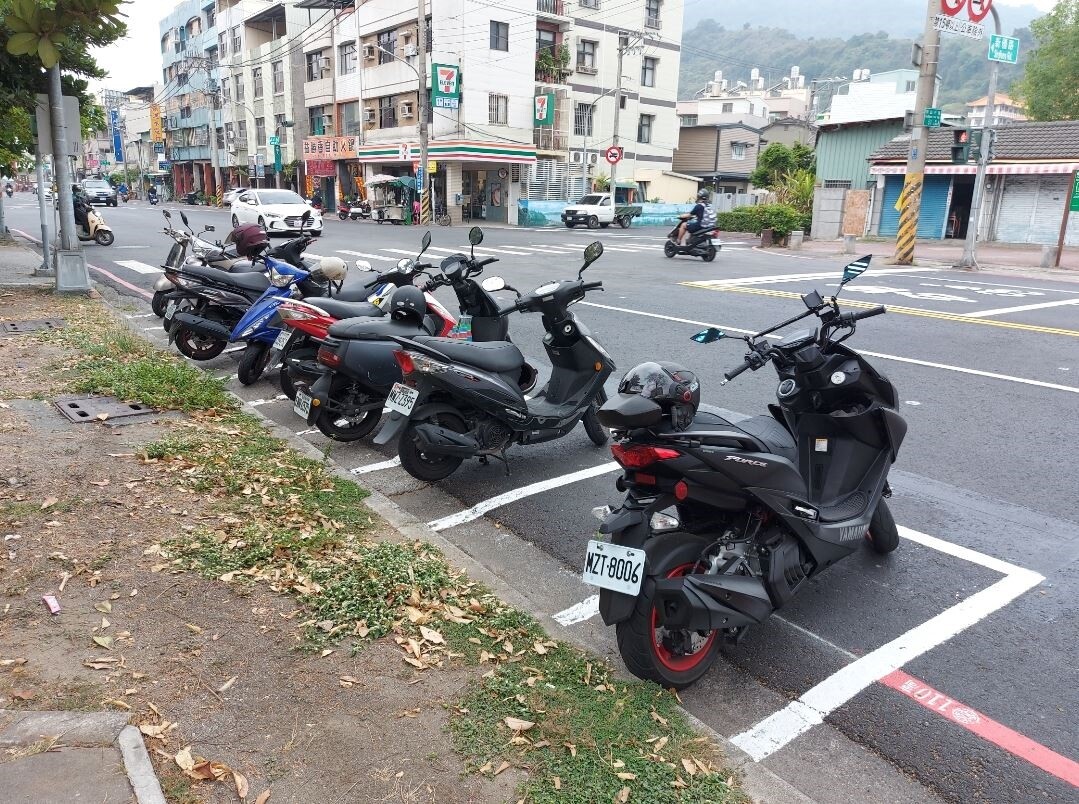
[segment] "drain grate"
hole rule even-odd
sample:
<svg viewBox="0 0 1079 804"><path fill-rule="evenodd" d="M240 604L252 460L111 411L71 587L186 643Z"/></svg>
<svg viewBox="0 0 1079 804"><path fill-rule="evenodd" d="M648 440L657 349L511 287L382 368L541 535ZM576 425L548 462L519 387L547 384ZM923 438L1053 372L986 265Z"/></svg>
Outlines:
<svg viewBox="0 0 1079 804"><path fill-rule="evenodd" d="M0 337L15 336L43 330L53 330L63 328L66 324L66 320L59 318L0 322Z"/></svg>
<svg viewBox="0 0 1079 804"><path fill-rule="evenodd" d="M140 403L126 403L110 397L62 397L57 399L55 403L57 407L64 416L75 423L113 420L153 414L153 409Z"/></svg>

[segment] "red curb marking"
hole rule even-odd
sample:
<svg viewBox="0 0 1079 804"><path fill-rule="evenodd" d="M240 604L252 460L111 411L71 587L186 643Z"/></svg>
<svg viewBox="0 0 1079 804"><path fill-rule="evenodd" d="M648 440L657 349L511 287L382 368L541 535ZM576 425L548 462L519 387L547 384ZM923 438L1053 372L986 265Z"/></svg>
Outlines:
<svg viewBox="0 0 1079 804"><path fill-rule="evenodd" d="M124 280L108 271L88 263L87 264L89 268L111 279L121 285L149 299L154 298L152 294ZM36 244L41 245L41 241L25 232L17 229L11 229L16 233Z"/></svg>
<svg viewBox="0 0 1079 804"><path fill-rule="evenodd" d="M896 670L880 679L881 683L905 695L928 709L1012 754L1021 758L1052 775L1079 788L1079 763L1059 754L1021 734L949 697L920 680L900 670Z"/></svg>

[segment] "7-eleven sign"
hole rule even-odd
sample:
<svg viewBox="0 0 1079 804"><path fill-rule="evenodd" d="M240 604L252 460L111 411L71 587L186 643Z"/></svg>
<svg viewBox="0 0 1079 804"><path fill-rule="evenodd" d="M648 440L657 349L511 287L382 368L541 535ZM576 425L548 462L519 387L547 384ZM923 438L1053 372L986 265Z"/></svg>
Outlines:
<svg viewBox="0 0 1079 804"><path fill-rule="evenodd" d="M433 64L431 85L432 89L432 105L436 108L459 108L461 91L461 81L460 66L450 65Z"/></svg>

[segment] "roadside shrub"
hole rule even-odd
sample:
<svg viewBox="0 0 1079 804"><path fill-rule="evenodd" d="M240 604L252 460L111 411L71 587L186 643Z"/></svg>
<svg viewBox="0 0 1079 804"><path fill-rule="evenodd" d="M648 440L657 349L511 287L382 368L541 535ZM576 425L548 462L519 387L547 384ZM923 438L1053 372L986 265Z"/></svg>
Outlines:
<svg viewBox="0 0 1079 804"><path fill-rule="evenodd" d="M773 228L776 239L786 238L792 231L799 230L808 232L812 215L800 212L795 208L785 204L771 204L745 207L716 215L719 230L731 232L744 232L758 234L765 228Z"/></svg>

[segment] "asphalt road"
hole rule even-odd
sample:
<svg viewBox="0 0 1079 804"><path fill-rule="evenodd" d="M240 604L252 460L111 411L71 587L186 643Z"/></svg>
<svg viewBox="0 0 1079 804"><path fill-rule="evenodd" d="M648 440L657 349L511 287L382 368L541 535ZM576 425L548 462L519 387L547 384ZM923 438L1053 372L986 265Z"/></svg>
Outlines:
<svg viewBox="0 0 1079 804"><path fill-rule="evenodd" d="M890 314L864 322L850 343L896 383L910 431L892 475L892 509L906 536L898 552L884 559L862 552L820 576L783 613L725 652L714 673L683 696L689 709L725 735L771 733L762 723L777 710L797 714L799 696L838 695L823 721L761 756L765 764L820 800L1073 801L1079 780L1076 605L1079 540L1075 447L1079 434L1079 284L1024 276L876 266L843 291L852 305L888 304ZM613 356L621 371L647 359L676 359L698 372L705 401L746 414L761 413L774 397L775 378L765 370L720 387L721 372L742 360L737 341L698 346L688 338L706 324L738 332L761 329L794 314L806 289L832 290L845 261L754 250L746 243L726 246L714 263L662 256L663 230L527 230L489 228L482 248L503 260L486 271L524 288L575 274L585 244L599 238L607 252L587 273L606 287L575 309ZM611 460L579 431L560 441L511 451L509 476L497 465L468 464L436 489L413 480L367 445L333 446L333 458L349 467L367 467L362 479L425 521L435 521L507 493L481 520L442 531L463 543L476 525L491 524L536 546L558 566L578 572L585 540L594 528L589 508L617 501L614 471L571 483L565 476ZM118 236L113 248L87 247L96 278L139 301L137 315L171 241L160 234L160 210L134 206L103 211ZM331 220L310 253L367 259L380 268L416 250L423 229ZM898 642L903 676L850 687L862 659ZM262 403L261 411L298 432L305 428L268 381L237 392ZM536 365L545 365L539 318L520 316L511 321L514 340ZM36 209L18 197L8 207L8 226L37 235ZM468 247L465 227L433 229L434 256ZM214 223L222 237L228 228L228 212L185 207L193 224ZM891 781L859 791L851 776L886 779ZM225 376L235 369L227 354L208 366ZM137 318L152 335L161 330L155 318ZM325 448L318 433L303 436ZM442 300L456 310L452 293Z"/></svg>

